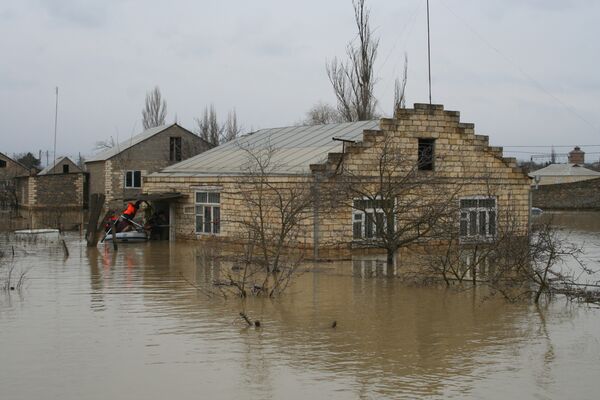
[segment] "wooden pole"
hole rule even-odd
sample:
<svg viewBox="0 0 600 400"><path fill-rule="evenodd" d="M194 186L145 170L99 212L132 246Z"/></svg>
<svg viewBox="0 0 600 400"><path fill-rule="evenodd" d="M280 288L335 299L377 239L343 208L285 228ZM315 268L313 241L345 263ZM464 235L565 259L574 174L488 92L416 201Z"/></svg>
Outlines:
<svg viewBox="0 0 600 400"><path fill-rule="evenodd" d="M98 220L104 204L105 198L105 194L99 194L93 193L91 197L89 217L86 235L87 247L96 247L98 240Z"/></svg>
<svg viewBox="0 0 600 400"><path fill-rule="evenodd" d="M115 219L112 225L111 231L112 237L113 248L115 251L118 250L117 238L116 233L117 235L116 229L119 218L118 218L116 219Z"/></svg>

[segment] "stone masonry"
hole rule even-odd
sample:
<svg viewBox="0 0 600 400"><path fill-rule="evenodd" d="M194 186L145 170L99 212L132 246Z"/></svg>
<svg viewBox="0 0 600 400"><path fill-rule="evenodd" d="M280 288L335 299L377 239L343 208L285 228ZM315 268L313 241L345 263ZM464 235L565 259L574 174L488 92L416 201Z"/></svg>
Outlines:
<svg viewBox="0 0 600 400"><path fill-rule="evenodd" d="M385 140L391 141L401 149L404 159L417 163L419 138L435 139L434 163L436 172L426 171L422 173L434 173L448 185L461 183L461 196L494 196L497 200L498 214L508 215L522 233L527 232L529 217L529 202L530 180L516 164L516 159L503 157L502 148L489 146L488 137L475 134L473 124L460 122L459 112L444 110L441 105L416 104L414 109L400 109L392 119L380 119L380 130L368 130L363 133L363 140L348 146L344 155L340 153L330 153L327 162L310 166L311 173L307 175L271 176L268 181L281 187L302 185L307 189L317 187L322 191L328 191L329 179L343 156L344 168L363 174L375 174L374 167ZM242 237L238 224L227 224L228 220L239 219L244 212L244 205L239 194L241 176L198 176L169 176L151 175L144 180L143 190L148 193L171 191L182 193L183 197L172 204L173 232L177 238L196 239L206 238L207 234L195 234L194 192L205 187L216 188L221 192L221 238ZM352 241L352 210L345 206L325 212L314 210L310 211L311 216L300 226L299 243L306 246L333 247L348 246ZM502 222L499 217L499 230Z"/></svg>

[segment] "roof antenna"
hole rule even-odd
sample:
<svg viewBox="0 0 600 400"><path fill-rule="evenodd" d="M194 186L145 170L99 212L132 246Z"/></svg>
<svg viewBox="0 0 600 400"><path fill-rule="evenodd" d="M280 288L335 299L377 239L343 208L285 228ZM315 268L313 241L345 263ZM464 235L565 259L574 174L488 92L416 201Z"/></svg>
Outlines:
<svg viewBox="0 0 600 400"><path fill-rule="evenodd" d="M427 0L427 34L428 56L428 70L429 92L429 102L430 106L432 104L431 87L431 72L430 51L430 28L429 7L429 0Z"/></svg>
<svg viewBox="0 0 600 400"><path fill-rule="evenodd" d="M58 85L55 89L56 96L55 107L55 112L54 131L54 158L53 167L56 163L56 150L57 130L57 123L58 103L58 92L59 90Z"/></svg>

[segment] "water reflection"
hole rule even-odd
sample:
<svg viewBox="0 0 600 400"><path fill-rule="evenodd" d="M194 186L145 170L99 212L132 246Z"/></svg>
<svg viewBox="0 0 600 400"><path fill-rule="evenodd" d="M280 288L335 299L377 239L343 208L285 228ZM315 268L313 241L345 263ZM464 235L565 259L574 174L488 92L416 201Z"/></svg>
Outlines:
<svg viewBox="0 0 600 400"><path fill-rule="evenodd" d="M33 266L28 287L21 297L0 295L0 340L4 361L0 366L0 384L7 399L48 398L218 398L303 399L307 397L340 399L357 398L499 398L561 397L593 398L598 388L597 377L600 373L599 311L558 302L539 309L526 304L508 304L480 289L460 291L437 287L410 287L391 277L398 272L386 270L384 257L360 256L351 261L310 264L283 297L277 300L250 298L244 300L211 295L213 284L234 266L218 257L222 249L187 243L161 242L120 246L118 253L107 245L88 250L76 236L69 240L72 256L65 261L59 251L31 251L18 262ZM249 328L239 317L240 310L261 321L262 329Z"/></svg>

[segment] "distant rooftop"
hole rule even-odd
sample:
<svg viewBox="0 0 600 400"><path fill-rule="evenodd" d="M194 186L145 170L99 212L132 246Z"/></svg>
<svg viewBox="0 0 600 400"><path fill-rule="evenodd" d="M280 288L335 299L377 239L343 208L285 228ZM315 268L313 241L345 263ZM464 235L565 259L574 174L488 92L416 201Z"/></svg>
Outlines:
<svg viewBox="0 0 600 400"><path fill-rule="evenodd" d="M137 135L136 135L117 144L113 147L96 154L87 159L86 162L103 161L107 160L127 149L177 124L173 123L174 124L164 125L148 129Z"/></svg>
<svg viewBox="0 0 600 400"><path fill-rule="evenodd" d="M529 177L542 176L600 176L600 172L594 171L583 167L578 164L551 164L546 167L529 173Z"/></svg>
<svg viewBox="0 0 600 400"><path fill-rule="evenodd" d="M379 129L379 120L366 121L309 126L299 126L265 129L244 136L214 148L181 162L165 168L154 175L169 176L220 175L244 173L249 161L249 152L260 152L272 148L270 163L275 167L275 173L284 174L305 174L310 173L310 164L326 162L329 152L342 152L342 142L331 140L335 138L361 142L364 130Z"/></svg>
<svg viewBox="0 0 600 400"><path fill-rule="evenodd" d="M60 164L62 161L66 159L70 161L73 165L77 166L74 162L67 157L63 156L58 158L57 157L56 161L47 166L38 173L38 175L46 175L50 173L55 166ZM80 167L79 169L78 167L79 171L81 171Z"/></svg>

